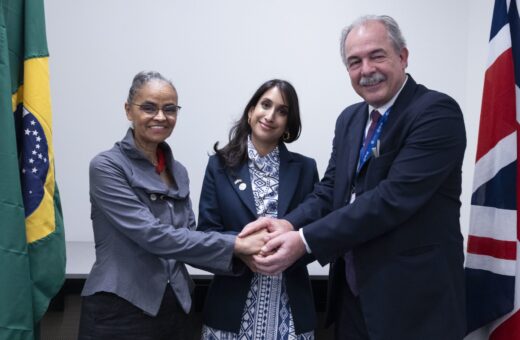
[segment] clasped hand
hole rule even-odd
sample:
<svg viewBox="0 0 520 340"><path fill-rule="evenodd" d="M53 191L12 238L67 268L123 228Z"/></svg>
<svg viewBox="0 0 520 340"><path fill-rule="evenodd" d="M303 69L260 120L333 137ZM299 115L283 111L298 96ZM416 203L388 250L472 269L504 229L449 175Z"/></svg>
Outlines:
<svg viewBox="0 0 520 340"><path fill-rule="evenodd" d="M246 225L237 238L235 248L235 252L240 259L253 271L268 275L274 275L283 271L291 265L300 257L305 253L305 246L300 236L294 229L291 223L285 220L263 217Z"/></svg>

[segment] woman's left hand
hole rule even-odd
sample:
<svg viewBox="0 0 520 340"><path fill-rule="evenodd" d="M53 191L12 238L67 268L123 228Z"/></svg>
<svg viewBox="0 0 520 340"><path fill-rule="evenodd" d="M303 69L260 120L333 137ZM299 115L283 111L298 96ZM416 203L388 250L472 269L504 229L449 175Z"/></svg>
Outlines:
<svg viewBox="0 0 520 340"><path fill-rule="evenodd" d="M238 237L235 239L234 254L250 255L257 254L261 251L260 250L265 244L269 239L269 233L266 229L262 229L258 231L245 237Z"/></svg>

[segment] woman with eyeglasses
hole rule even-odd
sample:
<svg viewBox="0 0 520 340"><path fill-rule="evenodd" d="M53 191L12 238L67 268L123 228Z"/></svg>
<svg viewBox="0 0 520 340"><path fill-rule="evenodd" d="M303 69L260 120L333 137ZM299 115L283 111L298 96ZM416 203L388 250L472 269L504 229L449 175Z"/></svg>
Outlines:
<svg viewBox="0 0 520 340"><path fill-rule="evenodd" d="M79 339L190 339L190 321L188 316L191 306L191 292L194 285L183 262L188 262L202 268L223 271L231 271L233 254L257 253L263 243L261 234L249 240L238 239L234 236L219 233L194 231L195 221L189 194L189 183L187 171L173 156L170 147L165 142L175 127L179 110L177 92L172 83L156 72L141 72L134 77L125 106L126 115L132 126L121 141L116 143L113 148L94 157L90 164L90 200L96 251L96 260L84 286L79 335Z"/></svg>
<svg viewBox="0 0 520 340"><path fill-rule="evenodd" d="M241 117L231 129L229 143L222 148L214 145L215 155L211 156L207 166L200 199L198 230L217 231L223 234L238 234L245 225L261 216L281 217L295 207L311 192L318 179L316 163L313 159L288 151L285 145L298 139L301 129L298 99L295 89L287 81L275 79L262 84L248 102ZM246 266L240 276L215 275L207 294L204 308L202 340L220 339L233 340L315 339L313 331L316 325L316 318L310 282L306 266L301 264L277 276L267 276L254 273ZM249 256L240 256L245 263L251 263Z"/></svg>

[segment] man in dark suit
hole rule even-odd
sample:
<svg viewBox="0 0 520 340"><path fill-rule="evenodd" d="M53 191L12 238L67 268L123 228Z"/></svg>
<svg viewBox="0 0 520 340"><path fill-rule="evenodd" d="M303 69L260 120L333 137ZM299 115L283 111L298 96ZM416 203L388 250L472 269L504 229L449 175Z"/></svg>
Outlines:
<svg viewBox="0 0 520 340"><path fill-rule="evenodd" d="M406 73L408 50L397 23L389 16L367 16L359 19L342 32L341 52L354 89L365 101L345 108L337 120L331 156L325 175L309 197L281 220L261 219L247 226L242 235L264 227L276 232L263 249L264 254L255 257L254 270L268 274L282 271L306 253L310 253L323 265L331 263L329 285L328 323L335 322L336 339L402 340L413 339L451 340L463 338L465 324L463 270L463 240L459 225L462 164L466 141L462 112L456 102L448 96L419 85Z"/></svg>

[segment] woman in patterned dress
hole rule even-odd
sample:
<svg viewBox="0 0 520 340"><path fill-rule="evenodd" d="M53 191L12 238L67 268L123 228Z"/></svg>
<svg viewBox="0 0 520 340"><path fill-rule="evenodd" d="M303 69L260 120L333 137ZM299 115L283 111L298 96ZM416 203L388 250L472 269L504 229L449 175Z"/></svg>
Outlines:
<svg viewBox="0 0 520 340"><path fill-rule="evenodd" d="M216 154L210 157L206 170L199 206L199 230L238 234L246 224L262 216L281 217L295 207L311 192L318 177L316 163L313 159L288 151L285 144L295 141L300 136L301 124L297 94L291 84L282 80L275 79L266 82L257 90L245 108L243 114L230 131L230 139L227 145L219 149L217 142L214 147ZM316 319L311 288L306 265L295 266L276 276L267 276L252 272L248 267L242 264L243 269L238 276L220 275L216 273L209 289L204 307L202 339L240 340L245 339L264 340L299 339L313 339ZM241 260L247 264L250 259L244 256Z"/></svg>

